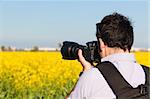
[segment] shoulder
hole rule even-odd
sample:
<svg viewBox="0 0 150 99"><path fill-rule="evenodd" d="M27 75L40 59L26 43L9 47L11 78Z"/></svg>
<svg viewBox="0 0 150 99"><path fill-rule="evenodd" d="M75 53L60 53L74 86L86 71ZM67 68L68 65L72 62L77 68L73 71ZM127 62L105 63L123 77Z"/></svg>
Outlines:
<svg viewBox="0 0 150 99"><path fill-rule="evenodd" d="M83 95L87 96L90 95L95 94L97 89L98 90L99 90L107 84L104 78L100 72L97 68L94 67L90 69L91 70L86 71L85 70L79 79L75 88L75 91L78 92L83 92Z"/></svg>
<svg viewBox="0 0 150 99"><path fill-rule="evenodd" d="M79 97L81 98L79 99L83 99L80 97L92 97L92 98L97 97L115 97L112 91L109 87L106 81L101 73L97 68L94 67L90 69L91 70L86 71L85 70L79 79L73 91L70 96L71 97Z"/></svg>
<svg viewBox="0 0 150 99"><path fill-rule="evenodd" d="M79 81L83 81L96 80L101 80L103 77L101 73L97 68L94 67L89 70L85 71L84 71L82 75L79 79Z"/></svg>

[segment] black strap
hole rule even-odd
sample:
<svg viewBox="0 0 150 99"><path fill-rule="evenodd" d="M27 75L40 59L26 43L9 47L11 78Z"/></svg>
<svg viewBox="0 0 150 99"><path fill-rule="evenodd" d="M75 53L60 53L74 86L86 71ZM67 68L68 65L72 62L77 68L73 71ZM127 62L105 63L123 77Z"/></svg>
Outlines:
<svg viewBox="0 0 150 99"><path fill-rule="evenodd" d="M141 65L145 73L146 84L149 85L150 81L150 67L143 65Z"/></svg>
<svg viewBox="0 0 150 99"><path fill-rule="evenodd" d="M102 63L96 66L102 74L110 87L116 96L116 97L123 93L124 92L119 91L121 90L125 90L127 88L132 88L132 87L123 77L117 69L111 62L107 61L106 62L102 62Z"/></svg>
<svg viewBox="0 0 150 99"><path fill-rule="evenodd" d="M147 90L149 98L150 96L150 67L143 65L141 65L145 73L145 77L146 81L145 83L147 86Z"/></svg>

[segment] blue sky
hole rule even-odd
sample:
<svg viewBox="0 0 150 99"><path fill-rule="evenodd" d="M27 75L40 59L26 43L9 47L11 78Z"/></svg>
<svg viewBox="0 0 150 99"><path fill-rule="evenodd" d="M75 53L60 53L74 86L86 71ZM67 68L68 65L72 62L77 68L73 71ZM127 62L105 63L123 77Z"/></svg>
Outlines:
<svg viewBox="0 0 150 99"><path fill-rule="evenodd" d="M150 22L149 18L150 16L149 12L150 8L150 2L146 1L139 0L133 1L126 0L121 1L113 0L106 1L102 0L93 0L95 1L90 0L86 1L86 0L82 1L78 0L77 1L67 0L59 0L55 1L49 0L22 0L2 0L0 3L0 45L11 46L19 48L31 47L36 45L42 47L57 47L59 42L67 40L74 41L84 45L88 41L96 40L95 34L96 30L95 24L100 21L106 15L114 13L112 12L117 12L122 14L130 18L133 24L135 40L134 41L134 47L146 48L150 47L149 41L150 34L150 30L147 28L150 27Z"/></svg>

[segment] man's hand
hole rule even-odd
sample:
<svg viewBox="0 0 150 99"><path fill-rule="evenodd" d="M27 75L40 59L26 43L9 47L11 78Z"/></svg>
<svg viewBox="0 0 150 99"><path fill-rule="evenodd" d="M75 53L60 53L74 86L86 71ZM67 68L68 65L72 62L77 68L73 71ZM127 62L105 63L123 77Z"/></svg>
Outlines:
<svg viewBox="0 0 150 99"><path fill-rule="evenodd" d="M78 52L79 60L79 61L83 67L83 71L89 70L92 66L88 61L86 61L82 54L82 50L80 48Z"/></svg>

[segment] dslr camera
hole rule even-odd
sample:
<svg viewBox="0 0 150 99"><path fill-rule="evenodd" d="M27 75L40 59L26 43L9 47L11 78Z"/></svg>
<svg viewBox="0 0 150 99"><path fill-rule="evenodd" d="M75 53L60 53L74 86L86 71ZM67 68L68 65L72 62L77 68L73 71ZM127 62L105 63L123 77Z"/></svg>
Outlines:
<svg viewBox="0 0 150 99"><path fill-rule="evenodd" d="M93 63L99 63L101 58L99 54L100 48L99 50L98 43L99 42L95 41L87 42L85 47L85 45L79 45L78 43L69 41L64 41L62 46L61 49L62 58L65 59L69 60L73 60L78 59L78 50L81 49L82 51L82 53L84 57L88 62Z"/></svg>

